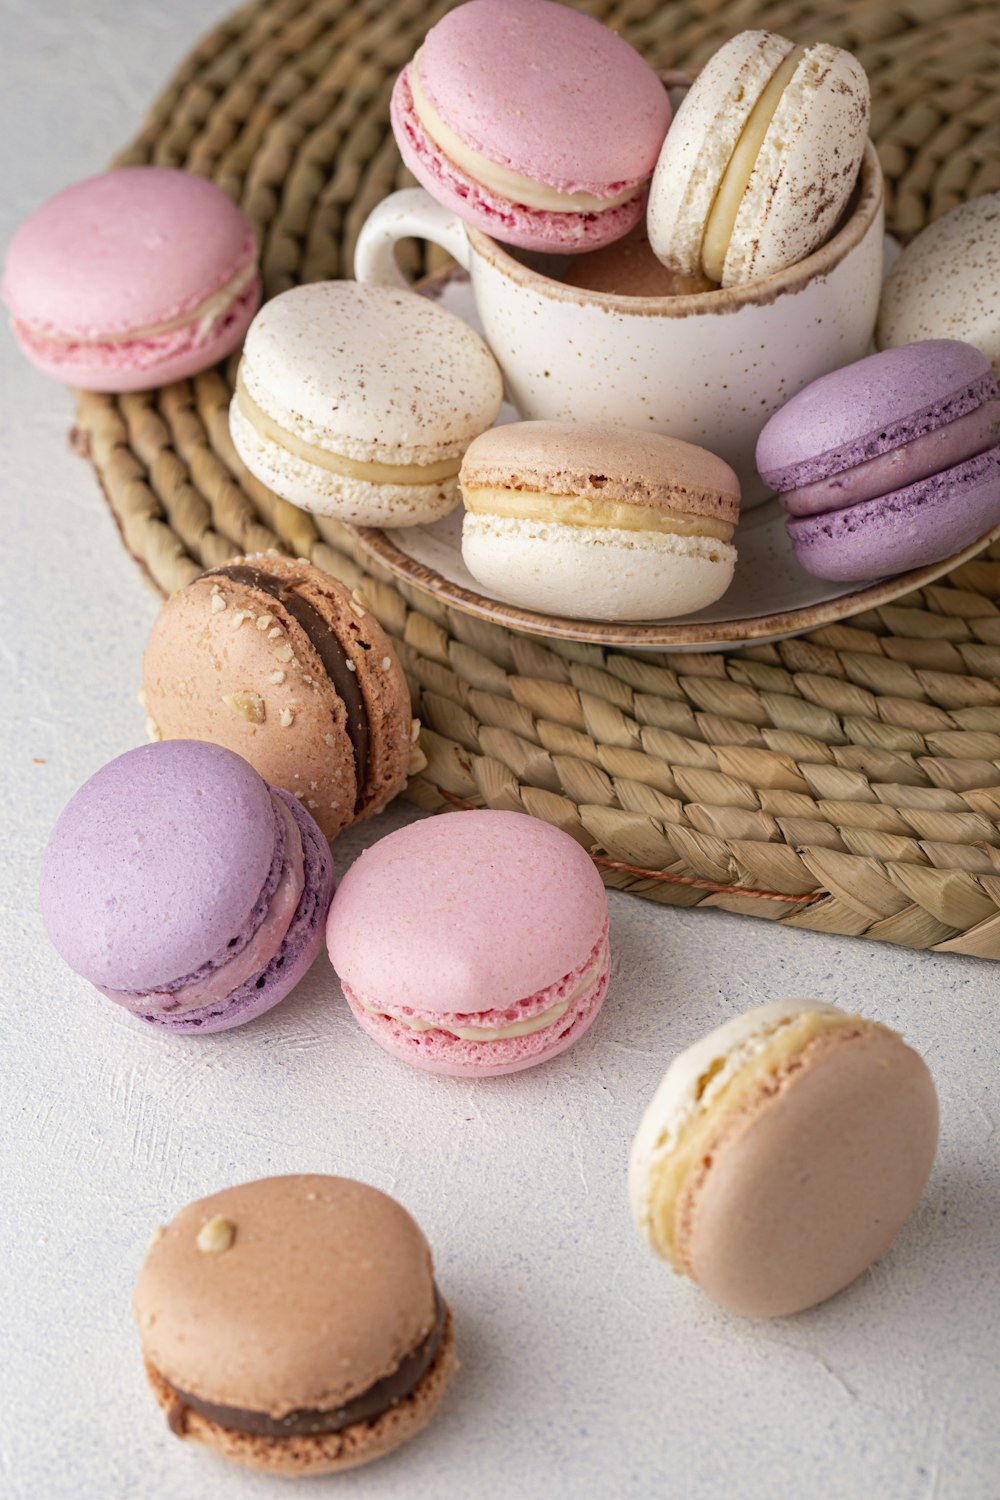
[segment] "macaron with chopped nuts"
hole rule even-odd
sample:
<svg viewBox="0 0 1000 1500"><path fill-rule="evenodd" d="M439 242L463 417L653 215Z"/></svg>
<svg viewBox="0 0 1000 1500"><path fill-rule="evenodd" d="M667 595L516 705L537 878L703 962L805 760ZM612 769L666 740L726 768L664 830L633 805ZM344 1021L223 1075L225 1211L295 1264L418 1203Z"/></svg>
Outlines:
<svg viewBox="0 0 1000 1500"><path fill-rule="evenodd" d="M484 342L454 314L415 292L334 280L292 288L264 305L249 328L230 411L230 431L237 453L251 474L282 498L315 513L358 525L392 528L432 522L452 510L458 500L457 475L467 443L494 422L502 401L501 371Z"/></svg>
<svg viewBox="0 0 1000 1500"><path fill-rule="evenodd" d="M314 565L283 557L263 555L237 559L202 575L168 599L154 625L144 656L142 699L154 738L198 738L220 743L244 757L271 784L284 788L305 806L328 838L385 806L405 786L411 750L410 693L393 645L364 601Z"/></svg>
<svg viewBox="0 0 1000 1500"><path fill-rule="evenodd" d="M173 1433L196 1440L230 1461L271 1474L304 1477L356 1467L389 1453L417 1434L432 1418L456 1364L452 1316L435 1283L430 1249L419 1227L401 1205L371 1186L340 1177L312 1174L269 1178L232 1187L190 1204L152 1238L135 1287L133 1302L148 1379Z"/></svg>
<svg viewBox="0 0 1000 1500"><path fill-rule="evenodd" d="M497 427L472 442L462 464L460 479L465 510L461 554L472 576L497 597L527 608L559 616L605 620L659 619L696 611L722 597L732 580L737 555L732 539L741 501L738 477L721 458L696 445L662 435L616 425L531 420Z"/></svg>

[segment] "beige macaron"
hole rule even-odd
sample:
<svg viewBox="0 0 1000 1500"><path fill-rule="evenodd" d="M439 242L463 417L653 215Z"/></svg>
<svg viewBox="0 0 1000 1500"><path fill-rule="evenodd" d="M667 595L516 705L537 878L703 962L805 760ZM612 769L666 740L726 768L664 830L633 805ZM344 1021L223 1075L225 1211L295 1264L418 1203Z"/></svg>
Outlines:
<svg viewBox="0 0 1000 1500"><path fill-rule="evenodd" d="M200 576L166 601L155 623L143 657L142 701L155 739L207 739L242 755L270 784L283 787L301 800L329 839L347 825L377 812L405 786L411 750L410 693L393 645L369 609L336 580L311 564L273 554L235 559Z"/></svg>
<svg viewBox="0 0 1000 1500"><path fill-rule="evenodd" d="M250 473L280 497L313 512L363 526L398 527L433 521L456 506L459 463L468 443L495 420L503 397L500 370L484 342L460 319L427 298L411 291L333 280L296 287L263 304L247 334L230 411L230 431L236 451Z"/></svg>
<svg viewBox="0 0 1000 1500"><path fill-rule="evenodd" d="M896 261L884 285L876 329L876 343L879 350L929 339L956 338L977 347L992 364L994 375L1000 380L1000 191L970 199L930 225L909 243Z"/></svg>
<svg viewBox="0 0 1000 1500"><path fill-rule="evenodd" d="M656 619L688 613L719 599L731 582L737 554L731 540L739 513L740 491L737 477L723 460L695 445L658 434L608 424L534 421L495 427L470 445L459 476L465 508L461 552L471 574L495 596L526 608L558 616L606 620Z"/></svg>
<svg viewBox="0 0 1000 1500"><path fill-rule="evenodd" d="M133 1303L148 1379L175 1435L199 1441L231 1461L275 1474L306 1476L355 1467L390 1452L422 1429L433 1415L456 1363L451 1315L435 1286L430 1250L418 1226L400 1205L376 1189L348 1179L318 1174L268 1178L224 1190L190 1204L152 1238L135 1287Z"/></svg>
<svg viewBox="0 0 1000 1500"><path fill-rule="evenodd" d="M883 1253L915 1208L931 1169L937 1142L938 1116L935 1088L923 1060L890 1029L813 999L791 999L770 1003L727 1022L680 1055L670 1067L646 1111L631 1147L629 1193L634 1222L653 1250L727 1308L755 1317L783 1316L811 1307L843 1289Z"/></svg>
<svg viewBox="0 0 1000 1500"><path fill-rule="evenodd" d="M764 278L795 263L817 248L834 228L854 187L867 135L870 115L870 89L865 71L851 54L824 42L800 48L784 37L764 31L746 31L732 38L710 58L681 103L663 145L651 184L647 213L649 243L662 262L675 271L729 287Z"/></svg>

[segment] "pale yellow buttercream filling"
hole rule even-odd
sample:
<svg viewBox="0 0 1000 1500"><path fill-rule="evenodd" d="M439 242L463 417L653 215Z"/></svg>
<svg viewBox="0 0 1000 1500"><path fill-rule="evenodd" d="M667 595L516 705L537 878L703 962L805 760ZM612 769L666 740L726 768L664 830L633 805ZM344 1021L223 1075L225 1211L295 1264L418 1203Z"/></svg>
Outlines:
<svg viewBox="0 0 1000 1500"><path fill-rule="evenodd" d="M708 278L717 283L722 281L724 264L742 199L747 188L766 135L783 93L806 50L803 45L793 49L779 66L765 87L748 117L721 181L707 219L701 248L702 270Z"/></svg>
<svg viewBox="0 0 1000 1500"><path fill-rule="evenodd" d="M157 337L190 325L194 328L196 341L209 333L220 317L225 313L252 282L257 273L256 260L252 258L230 281L194 308L169 320L141 328L101 335L92 339L48 335L42 330L36 335L50 343L70 345L120 345Z"/></svg>
<svg viewBox="0 0 1000 1500"><path fill-rule="evenodd" d="M441 118L421 87L417 63L420 56L419 51L410 67L410 86L416 115L426 133L450 161L468 176L499 196L534 209L559 213L599 213L616 207L635 196L639 185L633 185L613 197L603 198L584 191L570 193L561 191L517 173L484 157L465 144Z"/></svg>
<svg viewBox="0 0 1000 1500"><path fill-rule="evenodd" d="M379 484L406 485L432 485L457 476L461 462L461 455L425 465L396 465L356 460L307 442L281 427L254 402L242 381L242 364L237 376L236 395L241 412L255 432L296 457L345 478Z"/></svg>
<svg viewBox="0 0 1000 1500"><path fill-rule="evenodd" d="M369 1014L391 1020L415 1032L440 1031L464 1041L475 1042L491 1042L529 1035L544 1029L562 1018L571 1004L587 991L594 982L595 971L599 971L607 957L607 945L605 941L594 961L570 992L549 1008L524 1020L490 1028L466 1027L429 1022L412 1017L393 1015L369 1005L361 999L357 1001Z"/></svg>
<svg viewBox="0 0 1000 1500"><path fill-rule="evenodd" d="M564 495L481 486L468 486L461 490L466 508L472 513L556 523L580 527L609 528L683 536L706 537L728 542L734 533L734 526L716 518L683 514L591 496Z"/></svg>
<svg viewBox="0 0 1000 1500"><path fill-rule="evenodd" d="M735 1116L768 1078L778 1074L817 1037L843 1027L857 1028L860 1017L824 1012L808 1012L778 1026L764 1044L702 1108L681 1133L672 1150L649 1169L656 1175L650 1186L650 1233L658 1253L681 1274L685 1272L676 1241L676 1216L679 1200L691 1170L711 1148L722 1119ZM716 1074L725 1066L727 1059L721 1055L699 1081L698 1090L700 1098Z"/></svg>

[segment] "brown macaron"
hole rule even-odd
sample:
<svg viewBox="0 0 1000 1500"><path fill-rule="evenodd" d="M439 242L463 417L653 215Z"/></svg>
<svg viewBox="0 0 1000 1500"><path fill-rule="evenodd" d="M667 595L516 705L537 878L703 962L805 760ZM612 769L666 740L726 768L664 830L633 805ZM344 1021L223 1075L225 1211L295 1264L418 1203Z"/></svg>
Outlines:
<svg viewBox="0 0 1000 1500"><path fill-rule="evenodd" d="M650 1103L632 1145L628 1187L634 1221L653 1250L727 1308L757 1318L799 1313L840 1291L883 1254L916 1206L933 1164L938 1132L938 1106L933 1082L923 1059L889 1028L813 999L775 1001L726 1022L675 1059Z"/></svg>
<svg viewBox="0 0 1000 1500"><path fill-rule="evenodd" d="M347 1179L320 1174L267 1178L221 1191L189 1205L152 1238L132 1299L149 1381L174 1433L201 1441L230 1461L275 1474L306 1476L355 1467L387 1454L421 1430L432 1417L456 1364L451 1314L434 1284L430 1250L417 1224L397 1202L372 1187Z"/></svg>
<svg viewBox="0 0 1000 1500"><path fill-rule="evenodd" d="M405 786L410 752L411 715L408 688L394 648L371 612L329 575L310 564L280 556L260 555L236 559L199 577L168 599L155 623L143 659L143 703L155 738L197 738L218 743L243 756L271 784L288 790L305 804L328 839L348 825L378 811Z"/></svg>

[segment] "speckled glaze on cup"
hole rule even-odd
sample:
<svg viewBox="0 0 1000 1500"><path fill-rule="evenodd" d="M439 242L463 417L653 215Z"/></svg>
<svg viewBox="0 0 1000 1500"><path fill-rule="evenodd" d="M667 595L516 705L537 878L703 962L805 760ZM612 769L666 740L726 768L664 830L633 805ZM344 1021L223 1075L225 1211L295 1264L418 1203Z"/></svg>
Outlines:
<svg viewBox="0 0 1000 1500"><path fill-rule="evenodd" d="M770 414L817 376L863 357L871 346L883 274L884 188L878 157L868 142L851 211L837 233L812 255L780 274L737 288L669 297L630 297L567 286L530 268L482 232L469 228L420 189L398 191L378 205L363 226L357 245L354 273L360 282L402 284L394 253L395 242L406 237L428 238L443 247L469 272L485 337L504 373L510 399L524 418L624 423L655 430L711 449L735 469L741 481L744 509L768 495L753 465L756 439Z"/></svg>

